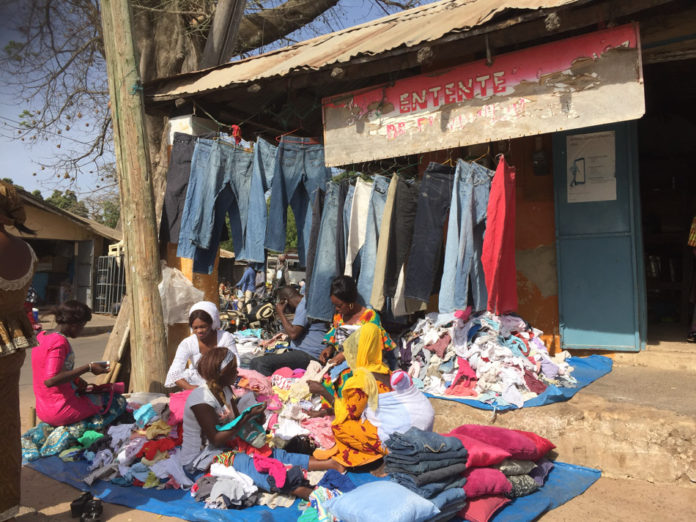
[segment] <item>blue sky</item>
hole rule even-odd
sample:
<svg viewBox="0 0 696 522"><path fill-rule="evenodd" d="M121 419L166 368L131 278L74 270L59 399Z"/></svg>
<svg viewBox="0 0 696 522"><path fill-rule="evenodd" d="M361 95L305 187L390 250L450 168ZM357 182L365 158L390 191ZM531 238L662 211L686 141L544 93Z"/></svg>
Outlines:
<svg viewBox="0 0 696 522"><path fill-rule="evenodd" d="M80 174L75 185L71 187L67 181L46 170L42 171L38 163L51 160L57 153L57 141L50 140L32 144L9 138L7 124L18 121L19 115L26 107L20 104L8 87L5 73L0 73L0 178L9 177L29 191L39 189L47 197L56 188L62 189L71 188L81 195L87 195L97 189L98 181L96 175L85 172ZM290 36L297 41L315 36L317 31L328 32L385 16L384 10L369 0L340 0L339 9L326 20L329 25L323 24L317 29L300 31ZM18 36L12 29L13 20L12 9L7 2L0 0L0 49L4 48L8 41ZM264 50L269 51L274 46L267 46Z"/></svg>

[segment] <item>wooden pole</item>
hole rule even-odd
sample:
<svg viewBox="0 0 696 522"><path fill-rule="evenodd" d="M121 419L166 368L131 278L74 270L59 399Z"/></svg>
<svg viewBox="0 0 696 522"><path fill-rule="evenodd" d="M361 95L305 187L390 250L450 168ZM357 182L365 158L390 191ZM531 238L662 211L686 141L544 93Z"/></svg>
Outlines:
<svg viewBox="0 0 696 522"><path fill-rule="evenodd" d="M160 298L157 286L161 278L159 262L155 210L144 114L142 90L132 35L132 17L128 0L101 0L103 37L109 87L115 149L120 190L121 216L125 240L127 289L131 305L130 328L131 357L132 361L131 386L135 391L164 391L163 384L166 374L166 339Z"/></svg>

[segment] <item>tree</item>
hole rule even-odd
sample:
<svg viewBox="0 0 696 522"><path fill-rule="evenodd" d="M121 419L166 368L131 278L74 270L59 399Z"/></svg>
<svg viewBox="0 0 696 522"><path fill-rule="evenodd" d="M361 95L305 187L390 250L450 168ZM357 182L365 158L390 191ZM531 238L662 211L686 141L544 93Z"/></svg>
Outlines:
<svg viewBox="0 0 696 522"><path fill-rule="evenodd" d="M59 208L85 218L89 217L89 212L84 202L78 200L76 193L69 189L62 191L57 189L53 191L52 195L45 199L45 201Z"/></svg>
<svg viewBox="0 0 696 522"><path fill-rule="evenodd" d="M36 142L50 139L56 144L56 159L41 165L45 169L56 172L56 176L74 183L78 176L86 173L100 176L100 170L112 160L111 126L100 19L99 0L8 0L0 3L7 12L3 19L15 21L18 38L9 42L0 61L0 68L24 109L19 115L19 121L6 127L13 138ZM245 8L239 27L239 38L218 57L221 63L237 55L242 56L267 50L271 46L292 42L295 35L303 38L342 27L345 17L337 0L132 0L134 9L136 45L140 52L140 74L143 81L198 69L216 10L233 2L244 2ZM155 191L160 193L164 186L164 138L165 119L151 117L147 123ZM367 19L375 15L412 7L428 0L407 0L401 3L390 0L362 0Z"/></svg>
<svg viewBox="0 0 696 522"><path fill-rule="evenodd" d="M36 197L38 199L42 200L44 199L42 194L40 190L36 189L31 192L32 196Z"/></svg>

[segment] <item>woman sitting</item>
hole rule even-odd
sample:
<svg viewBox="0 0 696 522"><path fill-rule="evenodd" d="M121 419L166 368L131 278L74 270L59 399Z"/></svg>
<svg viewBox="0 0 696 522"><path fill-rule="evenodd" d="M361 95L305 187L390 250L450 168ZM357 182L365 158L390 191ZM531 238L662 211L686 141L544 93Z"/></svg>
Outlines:
<svg viewBox="0 0 696 522"><path fill-rule="evenodd" d="M382 361L383 337L379 327L372 323L367 323L347 338L343 344L343 353L352 373L343 386L342 397L332 396L323 385L317 382L310 383L310 391L320 394L334 406L335 417L332 428L337 445L318 455L329 456L346 467L362 466L380 460L385 453L383 444L395 431L404 432L413 426L426 430L433 430L434 411L427 398L413 386L404 372L397 372L392 376L388 368Z"/></svg>
<svg viewBox="0 0 696 522"><path fill-rule="evenodd" d="M233 354L224 348L214 348L202 356L198 365L198 370L205 383L191 392L186 402L183 420L183 440L181 454L181 461L186 472L191 475L201 471L206 471L214 457L235 448L234 441L242 431L249 429L247 425L255 417L263 415L265 405L250 406L241 416L239 411L241 407L230 388L237 380L237 361ZM243 452L235 454L231 465L234 469L251 477L257 487L266 491L281 490L305 498L313 491L305 485L303 480L293 482L289 481L284 487L277 488L274 480L269 479L269 475L258 471L253 459L264 459L267 464L269 458L258 456L252 457ZM284 464L296 466L305 470L320 470L335 469L343 472L343 467L335 461L329 460L320 461L308 455L289 453L279 449L273 449L269 457ZM216 425L224 425L233 420L237 420L230 429L218 430ZM253 394L243 396L244 400L250 395L252 405L254 401ZM261 425L265 420L259 419Z"/></svg>
<svg viewBox="0 0 696 522"><path fill-rule="evenodd" d="M368 308L358 303L358 292L356 283L350 276L338 276L332 281L330 298L336 310L333 320L332 327L325 336L323 341L327 346L320 356L320 361L324 363L330 359L336 366L346 360L342 351L342 345L349 336L366 324L373 324L378 328L381 339L382 349L386 352L393 351L395 344L388 334L382 327L379 315L375 310ZM350 376L350 371L346 370L340 376L335 385L340 398L343 385Z"/></svg>
<svg viewBox="0 0 696 522"><path fill-rule="evenodd" d="M52 333L40 332L37 336L38 346L32 350L33 389L36 401L36 412L39 419L53 426L69 425L101 413L104 407L101 395L89 395L89 385L79 376L89 372L95 375L103 374L109 371L107 363L93 362L75 367L75 355L68 339L78 337L91 317L91 311L88 306L80 302L72 300L64 303L56 308L54 314L59 331Z"/></svg>
<svg viewBox="0 0 696 522"><path fill-rule="evenodd" d="M202 301L192 306L189 313L189 325L193 333L179 344L175 357L169 369L165 383L166 388L177 386L184 390L193 389L205 383L196 369L201 356L216 347L224 347L234 354L239 362L234 336L228 332L220 329L221 325L219 312L214 302Z"/></svg>

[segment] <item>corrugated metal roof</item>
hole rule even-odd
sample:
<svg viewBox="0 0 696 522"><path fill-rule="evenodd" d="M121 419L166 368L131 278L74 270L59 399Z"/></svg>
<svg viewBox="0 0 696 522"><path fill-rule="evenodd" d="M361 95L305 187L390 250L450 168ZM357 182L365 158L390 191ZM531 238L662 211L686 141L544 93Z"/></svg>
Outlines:
<svg viewBox="0 0 696 522"><path fill-rule="evenodd" d="M145 88L149 100L156 101L221 89L237 84L242 84L273 77L283 76L296 71L321 69L330 66L348 62L357 57L378 55L402 46L409 47L437 40L450 33L462 32L489 22L497 15L507 10L534 10L552 8L574 3L580 0L442 0L353 27L318 37L287 47L206 70L179 75L163 80L157 80L154 88Z"/></svg>

